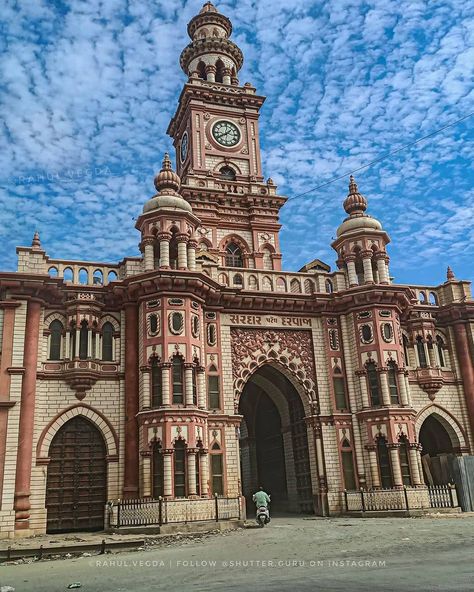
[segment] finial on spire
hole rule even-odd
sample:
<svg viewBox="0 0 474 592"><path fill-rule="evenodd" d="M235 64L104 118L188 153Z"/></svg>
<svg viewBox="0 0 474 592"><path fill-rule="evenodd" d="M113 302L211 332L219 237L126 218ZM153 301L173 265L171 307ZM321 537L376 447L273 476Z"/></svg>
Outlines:
<svg viewBox="0 0 474 592"><path fill-rule="evenodd" d="M32 241L32 248L36 250L41 249L40 237L38 231L35 231Z"/></svg>
<svg viewBox="0 0 474 592"><path fill-rule="evenodd" d="M171 161L168 153L166 152L163 159L161 171L155 176L154 183L156 190L161 193L165 190L171 190L172 193L176 193L180 186L180 179L178 175L173 171Z"/></svg>
<svg viewBox="0 0 474 592"><path fill-rule="evenodd" d="M367 208L367 200L364 196L359 193L358 187L353 176L351 174L349 181L349 191L347 197L344 202L343 206L346 212L350 215L362 215Z"/></svg>
<svg viewBox="0 0 474 592"><path fill-rule="evenodd" d="M447 281L450 281L455 280L455 276L453 271L452 270L450 266L448 266L447 269Z"/></svg>
<svg viewBox="0 0 474 592"><path fill-rule="evenodd" d="M212 3L213 2L207 1L209 2L204 3L200 13L201 14L208 12L218 12L216 8Z"/></svg>

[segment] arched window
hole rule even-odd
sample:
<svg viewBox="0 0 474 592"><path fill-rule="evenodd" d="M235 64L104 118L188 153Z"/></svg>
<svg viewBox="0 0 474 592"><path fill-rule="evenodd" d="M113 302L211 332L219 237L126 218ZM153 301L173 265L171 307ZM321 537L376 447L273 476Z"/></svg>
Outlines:
<svg viewBox="0 0 474 592"><path fill-rule="evenodd" d="M243 286L243 279L241 275L239 274L235 274L233 278L233 282L234 286L241 287Z"/></svg>
<svg viewBox="0 0 474 592"><path fill-rule="evenodd" d="M220 393L219 376L216 374L208 374L208 403L209 409L220 409ZM210 371L217 372L217 368L215 366L211 366Z"/></svg>
<svg viewBox="0 0 474 592"><path fill-rule="evenodd" d="M408 351L409 345L408 337L407 337L404 333L402 337L404 354L405 361L405 365L408 366L410 365L409 350Z"/></svg>
<svg viewBox="0 0 474 592"><path fill-rule="evenodd" d="M314 292L314 286L313 282L309 279L305 279L304 284L304 292L307 294L313 294Z"/></svg>
<svg viewBox="0 0 474 592"><path fill-rule="evenodd" d="M409 460L408 440L404 435L399 438L400 445L399 450L400 464L403 484L407 486L411 486L411 476Z"/></svg>
<svg viewBox="0 0 474 592"><path fill-rule="evenodd" d="M218 59L216 63L216 68L215 81L221 83L223 83L223 79L225 66L222 60Z"/></svg>
<svg viewBox="0 0 474 592"><path fill-rule="evenodd" d="M182 440L177 440L174 447L174 493L175 497L186 497L186 443Z"/></svg>
<svg viewBox="0 0 474 592"><path fill-rule="evenodd" d="M153 498L157 499L159 497L164 495L164 482L163 475L164 477L163 457L162 448L160 442L156 442L153 444L152 461L152 494Z"/></svg>
<svg viewBox="0 0 474 592"><path fill-rule="evenodd" d="M172 375L173 397L173 404L183 404L183 362L182 357L176 356L173 358L172 369Z"/></svg>
<svg viewBox="0 0 474 592"><path fill-rule="evenodd" d="M93 284L96 285L102 285L103 283L103 274L101 270L95 270L93 274Z"/></svg>
<svg viewBox="0 0 474 592"><path fill-rule="evenodd" d="M50 333L50 339L49 360L61 360L61 346L63 330L63 324L58 320L53 320L49 327Z"/></svg>
<svg viewBox="0 0 474 592"><path fill-rule="evenodd" d="M113 347L114 335L114 326L109 322L105 322L102 328L102 361L113 361L114 357Z"/></svg>
<svg viewBox="0 0 474 592"><path fill-rule="evenodd" d="M87 285L89 280L88 272L86 269L82 268L79 272L79 283L82 285Z"/></svg>
<svg viewBox="0 0 474 592"><path fill-rule="evenodd" d="M207 80L206 67L204 62L200 61L198 64L197 68L198 76L203 80Z"/></svg>
<svg viewBox="0 0 474 592"><path fill-rule="evenodd" d="M377 439L377 452L380 474L381 484L383 488L392 488L393 484L392 478L390 461L388 449L387 444L386 438L382 436Z"/></svg>
<svg viewBox="0 0 474 592"><path fill-rule="evenodd" d="M63 270L63 278L65 282L72 282L73 280L73 272L71 268L68 267Z"/></svg>
<svg viewBox="0 0 474 592"><path fill-rule="evenodd" d="M264 249L262 250L263 256L263 269L266 270L273 270L273 263L270 250L268 249Z"/></svg>
<svg viewBox="0 0 474 592"><path fill-rule="evenodd" d="M430 305L438 305L438 301L437 296L434 292L430 292L429 295L429 301Z"/></svg>
<svg viewBox="0 0 474 592"><path fill-rule="evenodd" d="M325 283L325 288L327 293L333 293L333 285L331 281L332 280L327 279Z"/></svg>
<svg viewBox="0 0 474 592"><path fill-rule="evenodd" d="M86 320L82 320L81 324L79 340L79 359L87 359L88 355L88 324Z"/></svg>
<svg viewBox="0 0 474 592"><path fill-rule="evenodd" d="M295 278L291 280L290 285L290 289L291 293L301 293L301 286L299 281Z"/></svg>
<svg viewBox="0 0 474 592"><path fill-rule="evenodd" d="M276 279L276 290L279 292L286 292L286 283L284 279L280 277Z"/></svg>
<svg viewBox="0 0 474 592"><path fill-rule="evenodd" d="M391 404L399 404L399 398L397 376L397 367L394 361L392 361L387 363L388 371L387 376L390 395L390 400Z"/></svg>
<svg viewBox="0 0 474 592"><path fill-rule="evenodd" d="M243 261L242 252L239 246L232 242L227 245L226 250L225 262L226 266L233 267L238 267L243 268Z"/></svg>
<svg viewBox="0 0 474 592"><path fill-rule="evenodd" d="M178 242L176 236L176 231L174 231L170 240L169 245L169 264L171 269L178 269Z"/></svg>
<svg viewBox="0 0 474 592"><path fill-rule="evenodd" d="M163 402L162 397L162 369L156 356L151 359L151 407L158 407L162 406Z"/></svg>
<svg viewBox="0 0 474 592"><path fill-rule="evenodd" d="M345 388L344 379L341 371L338 367L334 369L333 383L335 396L336 408L338 410L344 410L348 408L347 403Z"/></svg>
<svg viewBox="0 0 474 592"><path fill-rule="evenodd" d="M118 277L116 272L114 271L109 271L108 276L107 274L107 279L108 283L115 281L117 281Z"/></svg>
<svg viewBox="0 0 474 592"><path fill-rule="evenodd" d="M230 167L229 166L225 166L220 169L219 173L221 178L225 180L231 181L235 181L236 179L236 174L234 170Z"/></svg>
<svg viewBox="0 0 474 592"><path fill-rule="evenodd" d="M421 336L418 336L416 340L416 345L418 356L419 362L419 366L423 368L428 366L427 365L427 361L426 352L423 340Z"/></svg>
<svg viewBox="0 0 474 592"><path fill-rule="evenodd" d="M50 267L48 271L48 273L50 276L51 277L58 277L58 269L55 267Z"/></svg>
<svg viewBox="0 0 474 592"><path fill-rule="evenodd" d="M436 341L436 345L438 353L439 363L441 367L445 367L446 365L444 351L444 342L441 336L437 334Z"/></svg>
<svg viewBox="0 0 474 592"><path fill-rule="evenodd" d="M372 361L366 364L367 372L367 377L370 397L372 406L380 406L380 390L379 377L375 363Z"/></svg>
<svg viewBox="0 0 474 592"><path fill-rule="evenodd" d="M420 304L426 304L427 302L427 300L425 292L421 291L419 293L419 300Z"/></svg>
<svg viewBox="0 0 474 592"><path fill-rule="evenodd" d="M343 473L344 483L344 488L348 490L356 490L356 485L355 474L353 458L353 452L350 443L345 437L341 445L341 456Z"/></svg>
<svg viewBox="0 0 474 592"><path fill-rule="evenodd" d="M222 495L224 494L223 465L223 456L219 446L216 441L211 447L210 462L211 476L212 492L213 494Z"/></svg>

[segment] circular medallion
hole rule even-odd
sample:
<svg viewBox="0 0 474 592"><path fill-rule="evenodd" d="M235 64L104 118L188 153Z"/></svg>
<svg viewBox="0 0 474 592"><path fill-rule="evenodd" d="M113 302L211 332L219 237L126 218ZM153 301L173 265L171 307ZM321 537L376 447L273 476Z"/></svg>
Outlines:
<svg viewBox="0 0 474 592"><path fill-rule="evenodd" d="M235 123L228 121L218 121L213 125L212 130L212 135L216 142L225 147L231 147L235 146L239 143L241 136L240 130Z"/></svg>

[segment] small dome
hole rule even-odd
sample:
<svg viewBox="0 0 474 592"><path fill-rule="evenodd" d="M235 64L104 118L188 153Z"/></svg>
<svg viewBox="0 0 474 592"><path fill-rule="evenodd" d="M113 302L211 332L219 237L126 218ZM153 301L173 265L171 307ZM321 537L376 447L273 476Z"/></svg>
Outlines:
<svg viewBox="0 0 474 592"><path fill-rule="evenodd" d="M180 177L173 171L168 153L166 153L163 160L161 171L155 176L154 183L158 193L146 202L143 207L143 213L158 209L164 209L176 211L184 211L192 213L192 206L182 196L177 193L180 187Z"/></svg>
<svg viewBox="0 0 474 592"><path fill-rule="evenodd" d="M346 212L351 215L353 214L362 213L367 209L367 200L364 196L359 193L358 188L353 176L351 174L350 178L348 195L343 204L343 206Z"/></svg>
<svg viewBox="0 0 474 592"><path fill-rule="evenodd" d="M382 230L382 225L379 221L372 217L368 215L362 215L360 216L347 218L337 229L337 237L341 236L342 234L356 230L362 229L375 230Z"/></svg>

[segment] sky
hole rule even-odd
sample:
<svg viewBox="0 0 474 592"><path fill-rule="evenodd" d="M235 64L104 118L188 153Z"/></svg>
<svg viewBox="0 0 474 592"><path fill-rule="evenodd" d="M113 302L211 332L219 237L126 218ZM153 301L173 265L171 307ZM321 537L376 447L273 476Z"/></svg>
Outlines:
<svg viewBox="0 0 474 592"><path fill-rule="evenodd" d="M42 245L50 257L114 262L138 254L139 235L133 226L144 202L154 194L153 180L166 150L174 153L166 129L186 79L179 66L179 54L189 42L185 25L202 8L201 0L3 0L0 18L0 270L11 271L16 268L16 245L30 245L34 230L40 231ZM260 128L264 174L273 178L280 193L292 198L347 172L347 177L288 202L281 211L283 268L294 271L316 257L335 267L336 254L329 246L345 214L341 205L347 193L348 173L474 111L474 4L463 0L227 0L214 3L234 24L233 40L242 48L245 60L239 82L251 82L267 99L261 111ZM438 284L445 281L448 264L459 278L474 280L474 227L473 116L356 174L359 189L369 200L369 213L379 219L390 236L390 270L397 283Z"/></svg>

